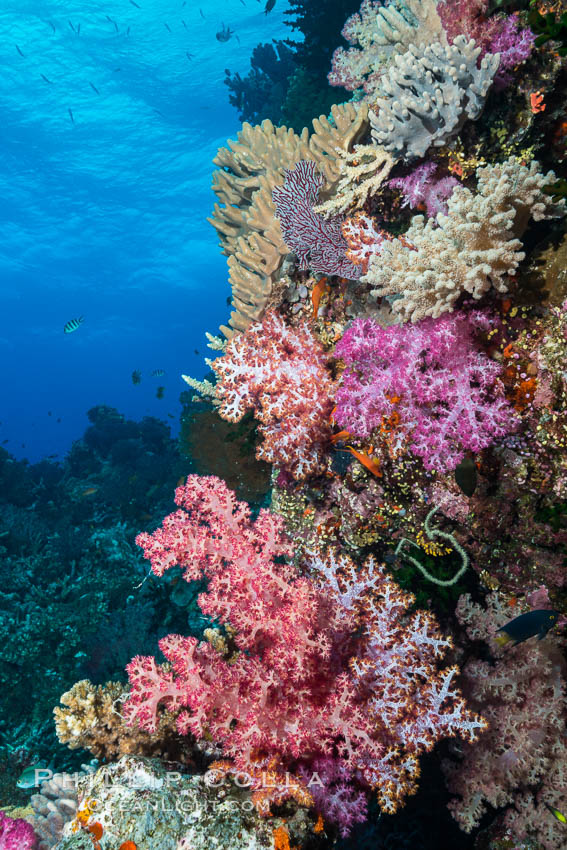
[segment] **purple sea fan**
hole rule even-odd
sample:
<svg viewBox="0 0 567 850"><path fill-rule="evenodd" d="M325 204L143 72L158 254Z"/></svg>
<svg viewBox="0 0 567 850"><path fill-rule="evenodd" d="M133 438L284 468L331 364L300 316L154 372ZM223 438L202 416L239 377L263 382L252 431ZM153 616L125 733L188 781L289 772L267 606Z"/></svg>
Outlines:
<svg viewBox="0 0 567 850"><path fill-rule="evenodd" d="M474 337L475 328L490 326L490 319L478 310L467 314L455 313L435 319L427 318L416 324L397 325L383 328L372 319L359 319L354 322L334 351L347 364L336 396L335 421L356 437L365 439L389 417L396 413L400 420L396 429L397 447L407 449L421 458L427 469L442 472L453 470L463 458L466 450L478 451L514 429L519 419L504 396L503 386L499 379L501 367L476 348Z"/></svg>
<svg viewBox="0 0 567 850"><path fill-rule="evenodd" d="M346 258L348 246L341 230L343 220L341 216L326 219L314 212L313 205L317 202L319 190L324 182L322 175L317 171L315 162L303 160L298 162L293 170L285 169L285 185L275 187L272 194L276 209L276 216L279 220L285 245L298 256L300 270L310 268L312 272L340 276L354 280L360 277L361 269Z"/></svg>

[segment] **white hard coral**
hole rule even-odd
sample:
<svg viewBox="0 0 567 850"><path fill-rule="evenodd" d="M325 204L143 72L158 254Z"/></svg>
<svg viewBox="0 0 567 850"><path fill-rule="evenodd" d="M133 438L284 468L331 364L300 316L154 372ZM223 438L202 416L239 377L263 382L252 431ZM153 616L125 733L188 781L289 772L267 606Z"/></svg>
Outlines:
<svg viewBox="0 0 567 850"><path fill-rule="evenodd" d="M372 294L377 297L394 296L392 308L404 321L418 321L427 316L437 317L454 309L458 299L465 291L478 300L493 286L499 293L508 291L507 275L513 275L525 256L520 239L531 217L536 221L562 216L566 210L564 201L555 204L542 188L556 178L553 172L543 174L537 161L525 166L512 157L503 163L477 168L478 191L474 192L463 186L457 186L449 199L447 216L440 213L433 219L415 215L408 230L402 238L385 242L379 256L371 259L368 272L362 280L372 285Z"/></svg>
<svg viewBox="0 0 567 850"><path fill-rule="evenodd" d="M461 34L449 45L439 42L418 46L411 44L405 54L396 56L381 80L375 109L370 115L373 139L395 157L408 160L423 157L430 146L442 146L453 136L458 133L467 119L476 120L480 115L500 61L500 54L486 54L478 67L476 62L482 48Z"/></svg>

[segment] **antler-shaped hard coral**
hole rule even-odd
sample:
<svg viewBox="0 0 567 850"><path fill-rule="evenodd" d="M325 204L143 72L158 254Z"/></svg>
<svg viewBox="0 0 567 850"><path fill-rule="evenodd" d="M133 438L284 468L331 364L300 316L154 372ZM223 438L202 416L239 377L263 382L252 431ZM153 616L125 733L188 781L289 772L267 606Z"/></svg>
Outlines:
<svg viewBox="0 0 567 850"><path fill-rule="evenodd" d="M360 11L348 18L342 31L343 37L353 46L346 51L341 47L337 48L333 56L329 81L332 86L341 86L352 92L363 87L369 101L371 100L381 75L398 54L403 53L413 44L418 45L436 40L446 42L435 0L392 0L386 3L363 0Z"/></svg>
<svg viewBox="0 0 567 850"><path fill-rule="evenodd" d="M284 468L299 480L323 470L323 458L331 431L329 419L333 404L334 384L326 369L326 358L322 348L305 323L289 328L279 315L271 313L266 315L261 323L254 324L243 334L230 340L222 357L213 361L212 366L218 377L217 395L222 401L219 411L221 416L229 421L239 422L248 409L253 408L263 440L257 451L257 458Z"/></svg>
<svg viewBox="0 0 567 850"><path fill-rule="evenodd" d="M454 135L458 133L467 119L476 120L480 115L499 63L499 55L486 54L477 68L480 49L473 40L467 41L466 36L458 36L451 46L438 42L420 46L410 45L407 52L396 58L381 81L375 110L370 112L372 135L376 143L396 157L408 160L423 157L430 146L442 146Z"/></svg>
<svg viewBox="0 0 567 850"><path fill-rule="evenodd" d="M542 189L556 178L554 172L543 173L539 164L535 161L525 166L512 156L504 163L477 168L478 191L474 192L463 186L456 186L448 200L446 216L441 213L426 222L423 216L415 216L403 239L396 239L385 243L379 256L370 260L368 273L363 279L374 287L372 294L376 296L397 296L391 307L405 321L416 322L427 316L438 317L444 312L452 311L461 295L466 292L478 300L493 287L500 292L507 292L507 275L513 275L524 256L520 240L531 217L536 221L562 216L565 211L565 202L555 203Z"/></svg>

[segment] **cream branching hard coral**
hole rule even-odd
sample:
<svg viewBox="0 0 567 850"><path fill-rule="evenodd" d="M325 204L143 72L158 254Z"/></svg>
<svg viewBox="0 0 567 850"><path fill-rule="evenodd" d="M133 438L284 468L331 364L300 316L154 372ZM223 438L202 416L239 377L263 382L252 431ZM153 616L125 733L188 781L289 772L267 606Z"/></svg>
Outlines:
<svg viewBox="0 0 567 850"><path fill-rule="evenodd" d="M393 297L392 309L404 320L418 321L427 316L437 317L445 312L453 310L458 299L465 291L478 300L493 286L499 293L508 291L507 275L513 275L524 256L520 239L531 217L536 221L561 216L565 211L565 202L554 203L542 188L556 178L553 172L543 173L535 160L526 167L512 156L504 163L477 168L478 191L474 192L463 186L458 186L449 198L447 216L440 213L432 220L416 215L403 238L385 242L379 255L371 258L367 275L361 279L373 287L372 294L377 297Z"/></svg>

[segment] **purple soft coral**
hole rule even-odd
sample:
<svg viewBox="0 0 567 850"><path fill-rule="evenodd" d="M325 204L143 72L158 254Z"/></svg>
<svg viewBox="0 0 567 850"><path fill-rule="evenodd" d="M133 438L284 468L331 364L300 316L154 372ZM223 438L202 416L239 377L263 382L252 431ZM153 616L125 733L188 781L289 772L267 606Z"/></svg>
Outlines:
<svg viewBox="0 0 567 850"><path fill-rule="evenodd" d="M351 773L340 760L326 756L316 758L309 768L301 766L298 772L308 786L317 807L325 819L338 826L342 837L348 836L354 823L363 823L367 817L367 797L361 790L354 787Z"/></svg>
<svg viewBox="0 0 567 850"><path fill-rule="evenodd" d="M0 811L0 850L35 850L38 840L33 828L28 822L22 819L14 819L7 816L4 812Z"/></svg>
<svg viewBox="0 0 567 850"><path fill-rule="evenodd" d="M481 58L488 53L493 54L500 53L500 62L494 82L496 88L502 88L511 82L510 70L529 58L536 36L528 29L520 29L518 13L507 16L487 16L488 0L445 0L437 5L437 10L448 38L451 43L457 35L464 34L469 38L474 39L481 48Z"/></svg>
<svg viewBox="0 0 567 850"><path fill-rule="evenodd" d="M393 179L388 182L388 186L400 189L404 198L402 206L409 206L412 210L424 204L428 217L433 218L439 213L447 214L447 201L454 189L459 183L454 177L434 178L433 176L438 167L436 163L428 162L417 167L406 176Z"/></svg>
<svg viewBox="0 0 567 850"><path fill-rule="evenodd" d="M410 451L421 458L427 469L444 472L454 469L463 458L466 450L478 451L513 429L518 419L506 399L499 378L501 367L478 350L473 335L475 328L489 326L490 320L479 311L467 314L457 313L436 319L428 318L418 323L383 328L371 319L356 319L336 348L336 355L346 360L346 368L336 398L335 418L338 424L358 438L365 439L389 417L398 416L397 435Z"/></svg>

